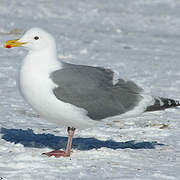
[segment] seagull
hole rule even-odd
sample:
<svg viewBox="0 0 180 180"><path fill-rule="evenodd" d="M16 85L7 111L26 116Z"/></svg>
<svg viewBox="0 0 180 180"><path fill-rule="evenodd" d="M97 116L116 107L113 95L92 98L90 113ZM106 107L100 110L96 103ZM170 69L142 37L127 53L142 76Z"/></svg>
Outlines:
<svg viewBox="0 0 180 180"><path fill-rule="evenodd" d="M145 94L143 89L141 88L132 81L127 81L120 78L116 79L115 74L111 69L106 68L72 64L59 61L57 57L56 44L54 37L43 29L39 28L30 28L20 39L8 40L5 44L5 48L19 47L23 47L28 50L28 53L22 62L19 74L19 82L20 92L29 105L43 117L51 122L68 127L68 141L65 151L59 150L43 153L48 156L62 157L69 157L71 153L71 147L74 134L76 128L87 128L99 125L98 124L107 120L109 121L115 117L121 118L135 115L150 111L163 110L167 108L180 106L179 101L167 98L157 97Z"/></svg>

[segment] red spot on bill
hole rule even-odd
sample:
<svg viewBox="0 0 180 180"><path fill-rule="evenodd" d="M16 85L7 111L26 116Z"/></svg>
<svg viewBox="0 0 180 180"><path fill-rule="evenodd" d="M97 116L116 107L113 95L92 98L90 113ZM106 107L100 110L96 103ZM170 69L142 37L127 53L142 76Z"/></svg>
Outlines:
<svg viewBox="0 0 180 180"><path fill-rule="evenodd" d="M6 45L6 48L11 48L13 46L9 45Z"/></svg>

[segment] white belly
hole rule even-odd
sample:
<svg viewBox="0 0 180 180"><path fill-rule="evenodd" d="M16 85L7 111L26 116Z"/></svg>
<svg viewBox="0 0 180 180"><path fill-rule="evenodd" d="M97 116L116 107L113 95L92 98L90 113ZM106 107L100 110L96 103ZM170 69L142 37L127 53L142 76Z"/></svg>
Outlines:
<svg viewBox="0 0 180 180"><path fill-rule="evenodd" d="M85 128L90 127L96 124L97 122L93 120L86 116L87 112L83 109L79 108L67 103L65 103L61 101L56 98L53 92L53 88L57 85L50 80L49 76L50 72L48 72L44 69L40 69L30 65L31 64L24 64L21 69L20 73L20 77L19 81L20 89L23 95L26 100L41 116L45 117L48 121L56 123L60 125L63 125L78 128Z"/></svg>

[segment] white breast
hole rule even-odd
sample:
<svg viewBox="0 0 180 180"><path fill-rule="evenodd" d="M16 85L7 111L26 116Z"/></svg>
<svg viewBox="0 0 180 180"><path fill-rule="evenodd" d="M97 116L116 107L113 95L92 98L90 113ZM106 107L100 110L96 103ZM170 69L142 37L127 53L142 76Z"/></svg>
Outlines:
<svg viewBox="0 0 180 180"><path fill-rule="evenodd" d="M79 108L67 103L61 101L56 98L53 92L53 88L57 85L53 83L49 77L51 72L61 68L61 64L54 58L53 62L53 57L43 56L42 58L41 54L29 54L24 60L20 72L19 81L20 89L23 95L26 100L40 115L44 117L48 120L57 124L79 128L86 128L94 125L97 122L92 120L86 116L87 112L83 109Z"/></svg>

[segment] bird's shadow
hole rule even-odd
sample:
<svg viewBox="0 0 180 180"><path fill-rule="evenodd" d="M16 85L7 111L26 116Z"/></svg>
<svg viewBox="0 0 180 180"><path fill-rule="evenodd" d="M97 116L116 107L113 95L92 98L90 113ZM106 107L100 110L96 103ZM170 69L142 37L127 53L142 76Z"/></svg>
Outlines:
<svg viewBox="0 0 180 180"><path fill-rule="evenodd" d="M66 147L67 139L67 137L60 136L56 136L52 134L44 134L46 133L40 134L35 134L32 129L23 130L21 129L13 129L1 128L0 133L4 135L2 135L2 139L6 140L6 141L15 143L15 144L19 143L23 145L25 146L23 147L43 148L47 147L53 149L62 149ZM97 138L79 138L79 137L73 139L73 147L74 149L83 150L98 149L102 147L110 148L115 150L116 149L123 149L127 148L134 149L155 149L156 146L163 146L164 144L159 143L155 141L151 142L145 141L140 142L136 142L135 140L123 142L118 142L111 140L104 140L106 141L95 139Z"/></svg>

